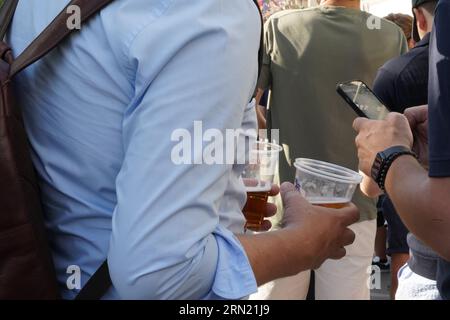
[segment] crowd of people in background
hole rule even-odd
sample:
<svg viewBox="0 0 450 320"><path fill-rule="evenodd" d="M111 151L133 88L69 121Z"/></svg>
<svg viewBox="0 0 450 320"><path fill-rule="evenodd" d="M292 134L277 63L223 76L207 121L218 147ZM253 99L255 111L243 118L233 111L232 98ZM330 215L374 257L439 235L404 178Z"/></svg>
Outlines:
<svg viewBox="0 0 450 320"><path fill-rule="evenodd" d="M269 107L272 127L280 129L280 141L286 151L280 162L280 181L289 181L295 173L294 163L296 158L305 157L334 163L357 170L358 160L354 144L355 134L351 126L355 116L336 93L336 85L343 80L360 79L371 86L379 68L387 61L407 52L408 46L402 30L395 25L383 19L379 28L373 31L366 26L371 14L361 11L361 1L338 1L325 1L319 6L307 9L282 11L271 16L265 25L263 66L258 86L261 94L270 89ZM338 261L328 261L315 271L315 299L370 299L370 291L367 284L368 274L372 261L376 227L376 202L357 191L353 201L360 210L361 220L351 228L357 234L354 244L348 248L346 257ZM289 299L305 299L309 288L310 272L304 272L293 278L282 279L268 285L260 291L266 293L260 298ZM266 110L259 110L261 115Z"/></svg>
<svg viewBox="0 0 450 320"><path fill-rule="evenodd" d="M413 1L413 7L415 19L413 29L413 18L396 15L391 15L393 22L398 23L404 31L408 41L412 46L411 51L404 55L390 61L381 67L374 82L374 91L389 109L396 112L403 113L408 108L428 104L429 44L437 1ZM411 234L407 241L408 231L397 213L389 197L381 196L379 202L380 213L384 218L379 219L379 227L384 228L384 220L387 221L388 231L388 248L387 252L390 256L391 272L391 296L396 297L398 284L397 277L399 270L409 261L408 265L414 270L420 268L419 274L426 275L426 278L408 277L409 281L415 283L416 291L408 293L405 289L406 285L404 280L397 298L407 299L412 296L418 298L421 294L425 298L436 298L438 294L435 284L436 265L438 256L429 249L419 240ZM388 260L383 256L376 265L382 266ZM424 262L424 258L435 263Z"/></svg>
<svg viewBox="0 0 450 320"><path fill-rule="evenodd" d="M305 299L313 287L315 299L370 300L369 280L373 264L391 270L392 299L450 299L450 115L450 0L412 0L412 16L392 14L370 27L373 16L361 9L361 0L321 0L311 8L302 8L303 1L228 0L220 1L171 1L125 0L112 2L73 37L14 78L42 195L45 221L62 298L74 299L81 289L67 287L67 266L80 266L83 286L102 264L108 264L111 284L103 299ZM184 128L190 132L199 120L205 130L279 129L279 143L283 148L277 177L282 186L273 186L269 196L279 196L263 210L267 219L279 213L271 232L244 233L245 218L241 212L246 202L242 165L175 165L171 159L174 131ZM295 158L319 159L361 172L364 179L351 204L339 209L312 206L293 186ZM15 55L23 51L67 4L51 0L20 1L6 39ZM358 79L366 83L392 112L383 120L356 119L355 114L336 93L337 83ZM261 66L256 62L261 28L257 7L263 10L264 25Z"/></svg>
<svg viewBox="0 0 450 320"><path fill-rule="evenodd" d="M300 156L315 158L356 168L357 158L351 147L354 135L348 127L352 114L345 111L334 91L334 86L343 79L361 79L374 88L374 92L391 111L402 113L408 108L428 104L429 44L437 1L412 1L412 16L393 13L385 17L378 31L368 30L365 24L368 18L366 13L359 11L360 1L322 1L321 6L309 9L280 12L271 16L266 24L264 65L259 84L261 99L270 91L270 99L262 103L258 110L259 123L261 127L266 127L266 116L270 115L270 126L281 129L281 141L287 154L280 164L280 177L282 182L292 176L293 161ZM327 262L315 272L315 298L320 299L365 299L370 296L365 281L375 242L375 256L372 263L382 269L391 269L391 297L399 299L437 299L439 294L436 284L437 267L440 256L407 230L388 195L379 196L377 211L370 199L357 193L354 200L361 212L361 221L351 227L356 233L355 243L349 247L345 258L335 262ZM260 289L259 298L290 299L305 299L310 278L308 273L303 273L295 277L278 280ZM378 212L376 236L375 238L375 212ZM392 21L398 28L386 21Z"/></svg>

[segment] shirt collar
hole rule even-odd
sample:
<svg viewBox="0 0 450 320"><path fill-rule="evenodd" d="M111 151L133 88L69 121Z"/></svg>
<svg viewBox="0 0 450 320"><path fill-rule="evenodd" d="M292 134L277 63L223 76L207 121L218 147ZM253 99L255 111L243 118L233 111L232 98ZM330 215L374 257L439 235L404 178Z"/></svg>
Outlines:
<svg viewBox="0 0 450 320"><path fill-rule="evenodd" d="M430 37L431 33L427 33L422 39L422 40L417 43L415 47L415 48L428 46L429 45Z"/></svg>

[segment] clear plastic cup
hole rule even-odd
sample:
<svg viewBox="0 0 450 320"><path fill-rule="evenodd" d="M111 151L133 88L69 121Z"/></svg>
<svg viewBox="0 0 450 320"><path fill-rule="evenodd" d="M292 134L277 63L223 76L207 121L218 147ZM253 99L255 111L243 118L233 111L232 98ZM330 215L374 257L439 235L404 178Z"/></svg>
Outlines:
<svg viewBox="0 0 450 320"><path fill-rule="evenodd" d="M321 161L309 159L301 158L295 160L296 173L295 186L297 190L301 192L304 197L312 204L332 208L340 208L344 207L350 203L358 186L362 181L363 177L355 171L333 164Z"/></svg>
<svg viewBox="0 0 450 320"><path fill-rule="evenodd" d="M245 230L249 229L254 230L259 230L264 220L269 195L273 184L279 161L279 154L282 150L282 146L266 142L257 142L252 145L249 155L249 162L246 166L242 176L247 192L247 202L243 210L246 220Z"/></svg>

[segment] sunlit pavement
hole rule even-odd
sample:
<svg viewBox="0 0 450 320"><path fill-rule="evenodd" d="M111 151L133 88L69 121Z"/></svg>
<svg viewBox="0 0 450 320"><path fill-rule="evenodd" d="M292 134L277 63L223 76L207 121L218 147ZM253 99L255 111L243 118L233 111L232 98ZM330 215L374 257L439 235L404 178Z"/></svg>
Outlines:
<svg viewBox="0 0 450 320"><path fill-rule="evenodd" d="M390 272L387 270L381 272L381 289L373 289L371 292L371 299L374 300L390 300Z"/></svg>

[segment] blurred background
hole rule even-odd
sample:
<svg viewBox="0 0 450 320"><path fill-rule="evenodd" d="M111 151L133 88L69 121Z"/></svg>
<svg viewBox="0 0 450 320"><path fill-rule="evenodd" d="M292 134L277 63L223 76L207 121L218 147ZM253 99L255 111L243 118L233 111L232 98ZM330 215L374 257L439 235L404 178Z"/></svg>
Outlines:
<svg viewBox="0 0 450 320"><path fill-rule="evenodd" d="M411 0L362 0L362 9L377 16L384 17L391 13L402 13L411 15ZM258 0L262 9L265 18L278 11L286 9L292 9L305 8L318 5L319 0ZM0 0L0 4L1 6L4 0Z"/></svg>
<svg viewBox="0 0 450 320"><path fill-rule="evenodd" d="M377 16L384 17L391 13L401 13L411 15L411 0L362 0L362 9ZM318 5L319 0L258 0L262 9L264 17L267 19L271 14L281 10L291 9L306 8Z"/></svg>

